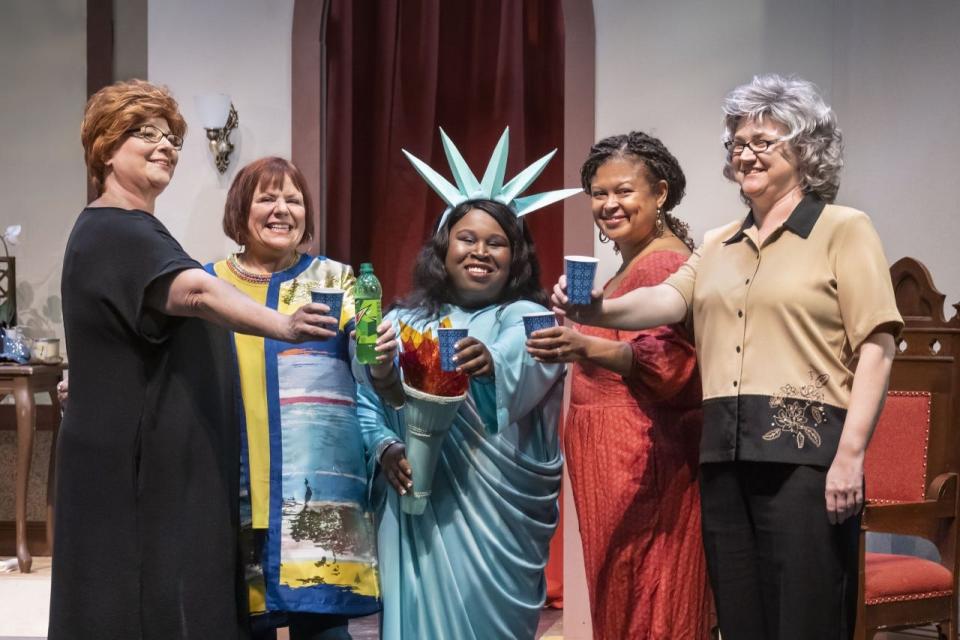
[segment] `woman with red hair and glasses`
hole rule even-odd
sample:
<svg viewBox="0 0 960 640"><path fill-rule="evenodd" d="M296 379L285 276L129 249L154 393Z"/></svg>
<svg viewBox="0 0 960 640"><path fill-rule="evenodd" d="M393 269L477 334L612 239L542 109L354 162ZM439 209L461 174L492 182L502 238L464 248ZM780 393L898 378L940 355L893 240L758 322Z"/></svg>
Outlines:
<svg viewBox="0 0 960 640"><path fill-rule="evenodd" d="M310 302L312 288L331 288L343 291L342 311L335 321L336 336L295 345L287 341L240 334L234 336L242 395L240 539L245 568L253 637L257 640L275 639L277 627L289 626L292 640L348 639L347 618L379 611L380 603L373 518L367 502L368 484L363 442L357 415L356 385L351 369L355 277L350 266L324 257L311 257L298 250L313 234L312 204L302 172L289 161L275 156L254 161L239 171L229 190L223 218L224 232L244 249L206 268L258 303L288 315ZM367 373L374 383L395 379L394 362L396 343L390 323L381 324L379 364L372 365Z"/></svg>
<svg viewBox="0 0 960 640"><path fill-rule="evenodd" d="M173 177L186 127L174 98L163 88L138 80L110 85L90 98L80 131L89 175L98 195L77 218L67 244L62 273L63 314L72 371L70 395L59 436L56 473L55 552L48 637L53 640L240 638L245 624L238 597L237 497L239 444L234 409L234 381L228 329L293 342L335 336L319 305L309 305L288 316L263 307L205 271L189 257L154 214L155 202Z"/></svg>

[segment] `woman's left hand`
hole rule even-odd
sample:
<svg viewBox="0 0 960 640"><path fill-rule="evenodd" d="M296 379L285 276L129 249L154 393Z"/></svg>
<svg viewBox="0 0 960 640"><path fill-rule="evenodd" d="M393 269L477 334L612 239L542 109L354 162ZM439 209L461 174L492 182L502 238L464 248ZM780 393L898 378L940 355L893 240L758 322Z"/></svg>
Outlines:
<svg viewBox="0 0 960 640"><path fill-rule="evenodd" d="M549 363L566 363L579 361L586 357L587 338L572 328L564 326L557 326L533 332L527 341L526 345L528 353L538 361Z"/></svg>
<svg viewBox="0 0 960 640"><path fill-rule="evenodd" d="M392 323L388 320L383 320L377 327L378 338L377 339L375 349L378 353L377 359L377 363L370 365L371 374L374 378L383 379L389 376L394 366L394 362L398 352L398 345L396 332Z"/></svg>
<svg viewBox="0 0 960 640"><path fill-rule="evenodd" d="M838 524L861 511L863 504L863 471L864 455L838 451L827 473L825 493L828 520L832 524Z"/></svg>
<svg viewBox="0 0 960 640"><path fill-rule="evenodd" d="M469 337L459 340L456 345L457 351L453 359L457 366L457 371L472 377L494 376L494 366L492 357L486 346L475 337Z"/></svg>

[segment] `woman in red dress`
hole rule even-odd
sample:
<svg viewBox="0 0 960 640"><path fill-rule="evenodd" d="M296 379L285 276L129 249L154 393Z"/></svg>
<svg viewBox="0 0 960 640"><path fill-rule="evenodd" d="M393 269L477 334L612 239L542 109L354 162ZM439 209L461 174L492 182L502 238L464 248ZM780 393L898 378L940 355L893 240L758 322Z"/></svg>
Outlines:
<svg viewBox="0 0 960 640"><path fill-rule="evenodd" d="M701 427L700 386L692 337L681 324L630 333L581 325L542 330L528 344L530 353L541 360L573 362L572 396L564 436L564 448L574 494L583 545L595 640L650 639L697 640L709 637L709 595L701 536L699 491L697 486L698 452ZM591 196L593 216L603 242L612 241L623 261L618 273L604 286L604 297L616 297L638 287L659 284L681 266L692 251L687 225L668 213L684 196L685 178L676 159L659 140L640 132L606 138L593 146L581 172L584 189Z"/></svg>

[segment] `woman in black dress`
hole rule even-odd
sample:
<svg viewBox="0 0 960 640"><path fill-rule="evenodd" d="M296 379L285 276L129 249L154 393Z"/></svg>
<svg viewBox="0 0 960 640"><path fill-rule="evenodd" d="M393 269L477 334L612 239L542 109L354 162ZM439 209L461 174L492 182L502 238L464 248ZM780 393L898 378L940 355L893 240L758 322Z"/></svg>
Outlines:
<svg viewBox="0 0 960 640"><path fill-rule="evenodd" d="M90 98L81 129L88 173L100 196L80 214L66 246L62 282L64 321L72 371L70 397L60 434L57 456L55 539L49 639L135 639L238 638L246 633L236 538L239 443L235 419L235 376L230 335L226 329L295 342L333 336L338 320L324 316L325 306L308 304L289 317L256 303L201 268L153 215L155 200L172 178L186 126L173 97L164 89L140 80L108 86Z"/></svg>

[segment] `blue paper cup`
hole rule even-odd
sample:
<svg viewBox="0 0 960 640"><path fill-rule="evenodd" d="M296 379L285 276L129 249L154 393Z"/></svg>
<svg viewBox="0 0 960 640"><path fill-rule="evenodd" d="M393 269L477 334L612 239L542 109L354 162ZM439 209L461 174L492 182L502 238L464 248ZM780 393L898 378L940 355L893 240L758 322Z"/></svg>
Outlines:
<svg viewBox="0 0 960 640"><path fill-rule="evenodd" d="M592 291L598 262L597 258L582 256L565 256L565 269L567 281L567 296L570 303L576 305L583 305L590 304Z"/></svg>
<svg viewBox="0 0 960 640"><path fill-rule="evenodd" d="M452 359L456 352L455 346L458 341L467 337L467 329L461 328L444 328L442 327L438 329L441 369L446 372L451 372L456 370L457 365Z"/></svg>
<svg viewBox="0 0 960 640"><path fill-rule="evenodd" d="M524 314L522 317L527 338L530 338L532 333L536 331L549 328L557 325L556 315L552 312L538 312L536 313Z"/></svg>
<svg viewBox="0 0 960 640"><path fill-rule="evenodd" d="M342 305L344 290L333 288L315 288L311 290L311 298L313 303L318 303L327 305L330 309L328 315L337 319L339 323L341 320ZM337 329L339 332L339 324Z"/></svg>

